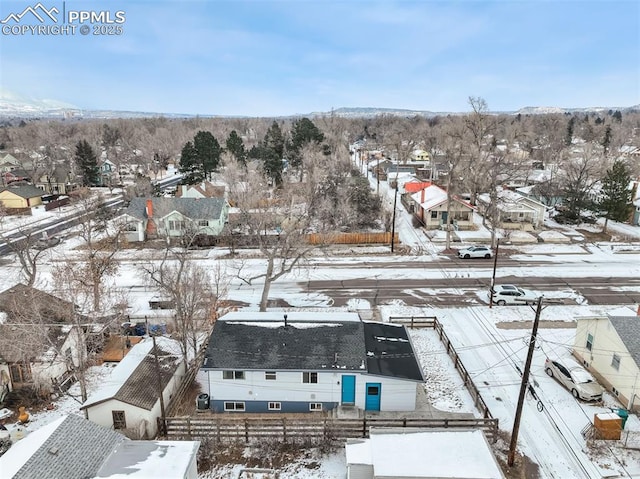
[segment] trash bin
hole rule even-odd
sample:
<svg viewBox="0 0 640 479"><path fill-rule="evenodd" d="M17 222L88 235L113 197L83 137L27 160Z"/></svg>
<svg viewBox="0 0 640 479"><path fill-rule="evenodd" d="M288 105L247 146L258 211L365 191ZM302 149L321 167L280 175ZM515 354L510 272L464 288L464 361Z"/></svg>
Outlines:
<svg viewBox="0 0 640 479"><path fill-rule="evenodd" d="M624 428L629 415L627 410L623 409L619 409L617 411L617 415L622 419L622 423L621 425L623 430Z"/></svg>
<svg viewBox="0 0 640 479"><path fill-rule="evenodd" d="M197 398L197 409L200 410L205 410L209 408L209 395L207 394L199 394Z"/></svg>

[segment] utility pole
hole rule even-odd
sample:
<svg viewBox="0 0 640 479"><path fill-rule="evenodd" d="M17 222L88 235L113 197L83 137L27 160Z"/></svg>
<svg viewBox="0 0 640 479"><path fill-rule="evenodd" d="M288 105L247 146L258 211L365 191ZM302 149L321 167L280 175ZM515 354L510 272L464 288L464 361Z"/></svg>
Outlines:
<svg viewBox="0 0 640 479"><path fill-rule="evenodd" d="M391 241L391 251L393 254L394 250L395 234L396 210L397 199L398 189L398 179L396 175L396 184L394 198L393 206L392 223L392 229L391 234L392 232Z"/></svg>
<svg viewBox="0 0 640 479"><path fill-rule="evenodd" d="M148 320L145 315L145 321L146 325L147 333L151 336L153 344L153 349L156 372L157 382L157 387L159 396L161 415L161 421L162 427L160 433L164 438L166 427L166 415L163 394L162 375L158 357L158 354L155 334L151 334L149 329Z"/></svg>
<svg viewBox="0 0 640 479"><path fill-rule="evenodd" d="M542 309L542 302L543 298L542 296L538 298L535 319L533 325L529 347L524 369L516 411L509 450L507 463L509 467L513 467L515 460L515 454L520 423L525 395L527 388L533 353L535 345L539 321Z"/></svg>
<svg viewBox="0 0 640 479"><path fill-rule="evenodd" d="M489 293L489 300L490 298L489 305L490 309L492 308L493 304L493 296L495 284L495 280L497 264L499 245L499 237L496 241L496 246L494 254L494 258L493 271L492 275L490 288Z"/></svg>

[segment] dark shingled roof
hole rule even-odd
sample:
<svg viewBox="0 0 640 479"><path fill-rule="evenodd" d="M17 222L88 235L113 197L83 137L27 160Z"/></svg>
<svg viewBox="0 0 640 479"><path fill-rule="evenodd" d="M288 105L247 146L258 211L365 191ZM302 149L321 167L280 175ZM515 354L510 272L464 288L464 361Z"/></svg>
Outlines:
<svg viewBox="0 0 640 479"><path fill-rule="evenodd" d="M134 371L120 388L113 398L146 410L151 410L158 400L157 369L152 348L148 355L143 359ZM158 354L158 361L160 366L162 390L165 389L179 365L179 358L157 346Z"/></svg>
<svg viewBox="0 0 640 479"><path fill-rule="evenodd" d="M354 321L308 324L297 328L293 322L285 326L281 321L279 327L256 324L220 320L215 323L203 364L203 369L282 370L318 370L336 368L351 370L364 370L362 366L366 357L362 323Z"/></svg>
<svg viewBox="0 0 640 479"><path fill-rule="evenodd" d="M1 187L0 192L8 191L14 194L23 198L27 198L42 197L45 193L44 191L32 185L25 184L25 185Z"/></svg>
<svg viewBox="0 0 640 479"><path fill-rule="evenodd" d="M423 381L423 378L419 364L416 358L405 327L381 323L367 322L364 326L364 336L367 352L367 369L370 374Z"/></svg>
<svg viewBox="0 0 640 479"><path fill-rule="evenodd" d="M640 368L640 317L636 316L609 316L610 321L634 360Z"/></svg>
<svg viewBox="0 0 640 479"><path fill-rule="evenodd" d="M74 479L89 478L94 477L106 458L110 456L118 444L129 440L123 435L74 415L68 415L35 452L26 461L14 477L22 479ZM6 453L8 458L11 453L11 449ZM29 441L29 436L22 440Z"/></svg>
<svg viewBox="0 0 640 479"><path fill-rule="evenodd" d="M147 200L151 200L153 208L153 218L161 218L175 211L192 220L208 220L220 218L224 206L226 201L224 198L133 198L125 213L130 216L142 220L147 218L146 211Z"/></svg>

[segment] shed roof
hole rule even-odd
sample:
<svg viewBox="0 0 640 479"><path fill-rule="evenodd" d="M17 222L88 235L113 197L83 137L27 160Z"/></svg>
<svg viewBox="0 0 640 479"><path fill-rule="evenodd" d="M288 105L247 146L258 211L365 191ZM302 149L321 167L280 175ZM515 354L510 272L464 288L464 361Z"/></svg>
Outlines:
<svg viewBox="0 0 640 479"><path fill-rule="evenodd" d="M113 371L109 378L100 389L87 399L80 409L84 409L93 405L112 399L118 400L150 411L158 400L158 394L155 385L157 378L157 371L153 349L153 343L152 338L146 338L133 347ZM161 371L161 383L163 390L172 378L181 360L181 355L178 342L164 337L156 338L159 362ZM154 385L149 385L152 380Z"/></svg>

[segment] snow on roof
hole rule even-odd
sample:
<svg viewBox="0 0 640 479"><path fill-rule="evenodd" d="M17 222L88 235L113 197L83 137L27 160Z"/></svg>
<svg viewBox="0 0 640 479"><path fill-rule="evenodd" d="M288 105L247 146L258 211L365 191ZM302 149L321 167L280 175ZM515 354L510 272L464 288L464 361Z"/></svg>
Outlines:
<svg viewBox="0 0 640 479"><path fill-rule="evenodd" d="M65 419L65 415L56 420L43 427L42 427L28 435L29 440L21 440L12 445L10 449L11 454L5 454L0 457L0 471L2 471L2 477L12 478L22 467L40 448L45 442L55 431Z"/></svg>
<svg viewBox="0 0 640 479"><path fill-rule="evenodd" d="M133 347L114 369L112 373L100 389L99 389L84 402L81 409L91 405L114 397L140 364L150 352L153 346L153 340L149 336ZM174 340L161 336L155 338L158 348L171 353L178 357L182 357L182 353L180 347L180 343Z"/></svg>
<svg viewBox="0 0 640 479"><path fill-rule="evenodd" d="M479 479L492 479L504 477L481 431L439 431L396 433L383 433L372 430L371 438L367 441L371 451L365 451L364 444L347 444L347 464L373 464L375 477L450 478L462 478L473 477Z"/></svg>
<svg viewBox="0 0 640 479"><path fill-rule="evenodd" d="M283 323L285 313L287 317L288 324L292 325L297 322L320 322L331 323L349 321L361 321L357 312L337 311L324 312L294 311L285 311L263 312L244 310L239 311L230 312L218 319L218 321L259 322L275 322ZM277 326L283 325L279 323Z"/></svg>
<svg viewBox="0 0 640 479"><path fill-rule="evenodd" d="M441 188L435 185L431 185L411 195L411 197L416 203L420 204L421 208L427 211L444 203L447 201L447 192ZM475 208L468 203L455 196L454 196L453 200L472 208Z"/></svg>
<svg viewBox="0 0 640 479"><path fill-rule="evenodd" d="M96 474L95 479L101 478L118 479L128 479L132 477L147 478L180 479L184 478L199 447L199 441L127 441L119 444L111 455L105 462Z"/></svg>

